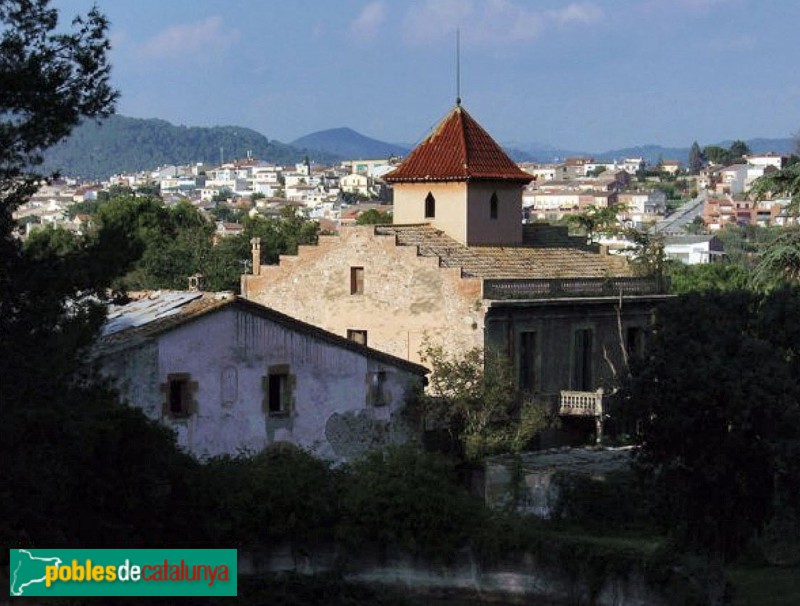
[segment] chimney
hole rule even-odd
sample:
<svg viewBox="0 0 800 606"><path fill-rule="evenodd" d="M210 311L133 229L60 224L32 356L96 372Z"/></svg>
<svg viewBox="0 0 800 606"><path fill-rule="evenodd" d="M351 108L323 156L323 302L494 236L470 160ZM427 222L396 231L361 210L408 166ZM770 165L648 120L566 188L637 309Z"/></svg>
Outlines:
<svg viewBox="0 0 800 606"><path fill-rule="evenodd" d="M251 239L252 251L252 275L256 276L260 275L260 250L261 240L258 236Z"/></svg>
<svg viewBox="0 0 800 606"><path fill-rule="evenodd" d="M194 292L203 290L203 286L204 276L198 273L188 277L189 285L189 290Z"/></svg>

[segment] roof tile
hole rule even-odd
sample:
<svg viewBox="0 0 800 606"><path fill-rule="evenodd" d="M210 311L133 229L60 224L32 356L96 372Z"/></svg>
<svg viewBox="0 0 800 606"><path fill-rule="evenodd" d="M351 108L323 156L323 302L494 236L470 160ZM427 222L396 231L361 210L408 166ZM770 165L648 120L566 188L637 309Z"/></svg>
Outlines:
<svg viewBox="0 0 800 606"><path fill-rule="evenodd" d="M439 124L430 135L412 151L397 169L385 175L384 180L391 182L498 180L527 183L533 180L532 176L520 169L486 131L458 104Z"/></svg>

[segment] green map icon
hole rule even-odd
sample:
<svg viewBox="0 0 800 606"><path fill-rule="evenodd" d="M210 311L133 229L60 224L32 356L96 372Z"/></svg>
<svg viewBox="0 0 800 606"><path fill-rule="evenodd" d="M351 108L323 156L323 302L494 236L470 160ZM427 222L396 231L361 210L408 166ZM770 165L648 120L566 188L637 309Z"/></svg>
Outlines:
<svg viewBox="0 0 800 606"><path fill-rule="evenodd" d="M62 561L59 557L39 557L32 555L30 551L22 549L11 550L10 591L12 596L24 596L25 588L31 585L45 582L45 570L47 566L61 565Z"/></svg>

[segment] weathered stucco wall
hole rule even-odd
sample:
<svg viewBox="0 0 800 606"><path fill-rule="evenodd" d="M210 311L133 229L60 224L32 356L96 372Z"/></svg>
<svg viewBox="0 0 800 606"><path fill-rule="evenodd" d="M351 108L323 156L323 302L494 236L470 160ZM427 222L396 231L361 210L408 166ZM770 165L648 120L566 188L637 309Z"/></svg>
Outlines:
<svg viewBox="0 0 800 606"><path fill-rule="evenodd" d="M117 384L128 402L143 409L149 417L159 420L176 431L179 444L199 457L257 451L274 442L287 441L309 449L320 456L338 460L351 458L371 447L407 440L408 435L399 416L407 391L419 378L408 371L324 342L241 310L230 308L209 314L157 336L148 345L118 353L103 362L106 374L117 378ZM285 367L292 379L292 408L287 416L274 416L267 411L265 379L270 367ZM193 384L194 413L187 418L174 418L165 410L166 386L169 374L186 373ZM384 373L382 405L371 405L370 380L378 370Z"/></svg>
<svg viewBox="0 0 800 606"><path fill-rule="evenodd" d="M522 214L521 195L522 185L497 182L487 183L475 182L468 187L467 218L468 225L467 240L467 245L507 245L520 244L522 240ZM498 205L496 219L491 218L491 200L494 193L497 197Z"/></svg>
<svg viewBox="0 0 800 606"><path fill-rule="evenodd" d="M411 361L420 362L419 350L426 335L435 343L443 345L448 351L459 351L483 345L483 309L480 280L462 279L458 268L440 268L436 258L418 256L414 246L396 246L394 236L376 236L371 226L342 228L340 236L322 236L318 246L301 246L297 256L283 256L279 266L261 266L258 276L243 276L242 291L244 297L346 337L348 329L367 330L368 346ZM351 294L351 267L363 267L363 294Z"/></svg>
<svg viewBox="0 0 800 606"><path fill-rule="evenodd" d="M463 244L467 244L467 185L463 182L437 182L435 183L406 183L396 185L394 189L393 212L393 223L398 224L406 224L429 223ZM433 194L435 201L435 217L425 217L425 203L428 193Z"/></svg>

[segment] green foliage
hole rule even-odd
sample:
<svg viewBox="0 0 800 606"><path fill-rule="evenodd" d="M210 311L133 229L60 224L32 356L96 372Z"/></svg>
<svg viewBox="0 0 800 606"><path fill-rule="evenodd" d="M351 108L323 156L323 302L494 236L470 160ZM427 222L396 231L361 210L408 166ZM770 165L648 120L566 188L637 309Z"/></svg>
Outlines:
<svg viewBox="0 0 800 606"><path fill-rule="evenodd" d="M481 527L485 516L483 504L460 486L452 462L436 454L426 453L413 446L403 446L370 453L350 466L345 482L342 500L342 520L339 533L342 540L353 545L374 544L384 547L399 547L412 553L438 560L447 560L453 557L457 549L466 545L474 529Z"/></svg>
<svg viewBox="0 0 800 606"><path fill-rule="evenodd" d="M634 229L626 229L624 233L626 237L632 244L629 249L633 267L637 275L653 277L663 279L666 261L663 236Z"/></svg>
<svg viewBox="0 0 800 606"><path fill-rule="evenodd" d="M678 262L670 262L667 267L667 273L670 279L670 292L674 294L685 294L690 292L715 290L720 291L730 291L743 290L749 287L751 279L751 274L749 270L741 265L732 263L716 263L689 265Z"/></svg>
<svg viewBox="0 0 800 606"><path fill-rule="evenodd" d="M333 529L338 517L338 473L333 471L327 463L289 444L276 444L253 456L223 456L210 459L200 469L200 475L194 483L192 500L199 505L195 511L197 532L205 541L215 545L267 546L287 542L298 548L333 538ZM216 515L212 512L225 512L225 515Z"/></svg>
<svg viewBox="0 0 800 606"><path fill-rule="evenodd" d="M647 528L653 524L646 506L647 496L641 485L630 471L609 472L601 477L595 477L585 474L558 474L554 479L558 487L559 495L553 518L566 521L581 528L607 532L613 529L619 531Z"/></svg>
<svg viewBox="0 0 800 606"><path fill-rule="evenodd" d="M412 413L427 423L445 428L460 446L468 459L476 460L486 455L521 451L544 429L551 426L553 422L545 406L535 403L526 395L518 391L512 366L508 358L496 352L485 353L479 348L473 348L462 354L447 355L440 346L425 344L421 359L432 368L429 389L411 404Z"/></svg>
<svg viewBox="0 0 800 606"><path fill-rule="evenodd" d="M582 213L566 216L567 221L581 229L586 234L588 241L593 242L596 236L603 233L614 233L620 230L620 223L618 219L618 215L626 211L625 205L619 204L613 204L606 207L597 207L590 205Z"/></svg>
<svg viewBox="0 0 800 606"><path fill-rule="evenodd" d="M800 386L796 379L798 372L796 330L785 331L786 326L795 326L800 308L800 291L783 291L767 296L746 292L690 294L661 306L645 359L633 367L633 379L626 391L631 412L640 420L641 444L636 466L649 484L658 521L685 546L726 558L734 557L770 518L778 495L783 502L798 490L800 476L791 461L800 447Z"/></svg>
<svg viewBox="0 0 800 606"><path fill-rule="evenodd" d="M800 208L800 163L796 163L774 172L765 174L755 181L748 194L753 200L762 200L785 196L790 198L789 212L796 216Z"/></svg>
<svg viewBox="0 0 800 606"><path fill-rule="evenodd" d="M48 0L6 0L0 4L0 54L0 78L2 94L0 99L0 195L3 199L3 212L10 212L7 203L18 204L24 196L35 190L35 175L28 172L42 163L44 151L68 136L84 117L97 118L108 116L113 110L117 94L109 85L110 68L106 54L110 47L105 35L107 21L96 9L74 19L71 32L58 27L58 11L48 6Z"/></svg>
<svg viewBox="0 0 800 606"><path fill-rule="evenodd" d="M754 273L753 279L756 287L762 290L772 290L786 284L797 284L800 280L800 228L792 227L781 231L774 240L764 247Z"/></svg>
<svg viewBox="0 0 800 606"><path fill-rule="evenodd" d="M705 159L698 143L694 141L690 149L688 160L688 169L691 174L695 175L699 173L705 163Z"/></svg>
<svg viewBox="0 0 800 606"><path fill-rule="evenodd" d="M359 225L391 224L393 219L392 211L381 211L377 209L369 209L359 215L356 221L356 225Z"/></svg>

